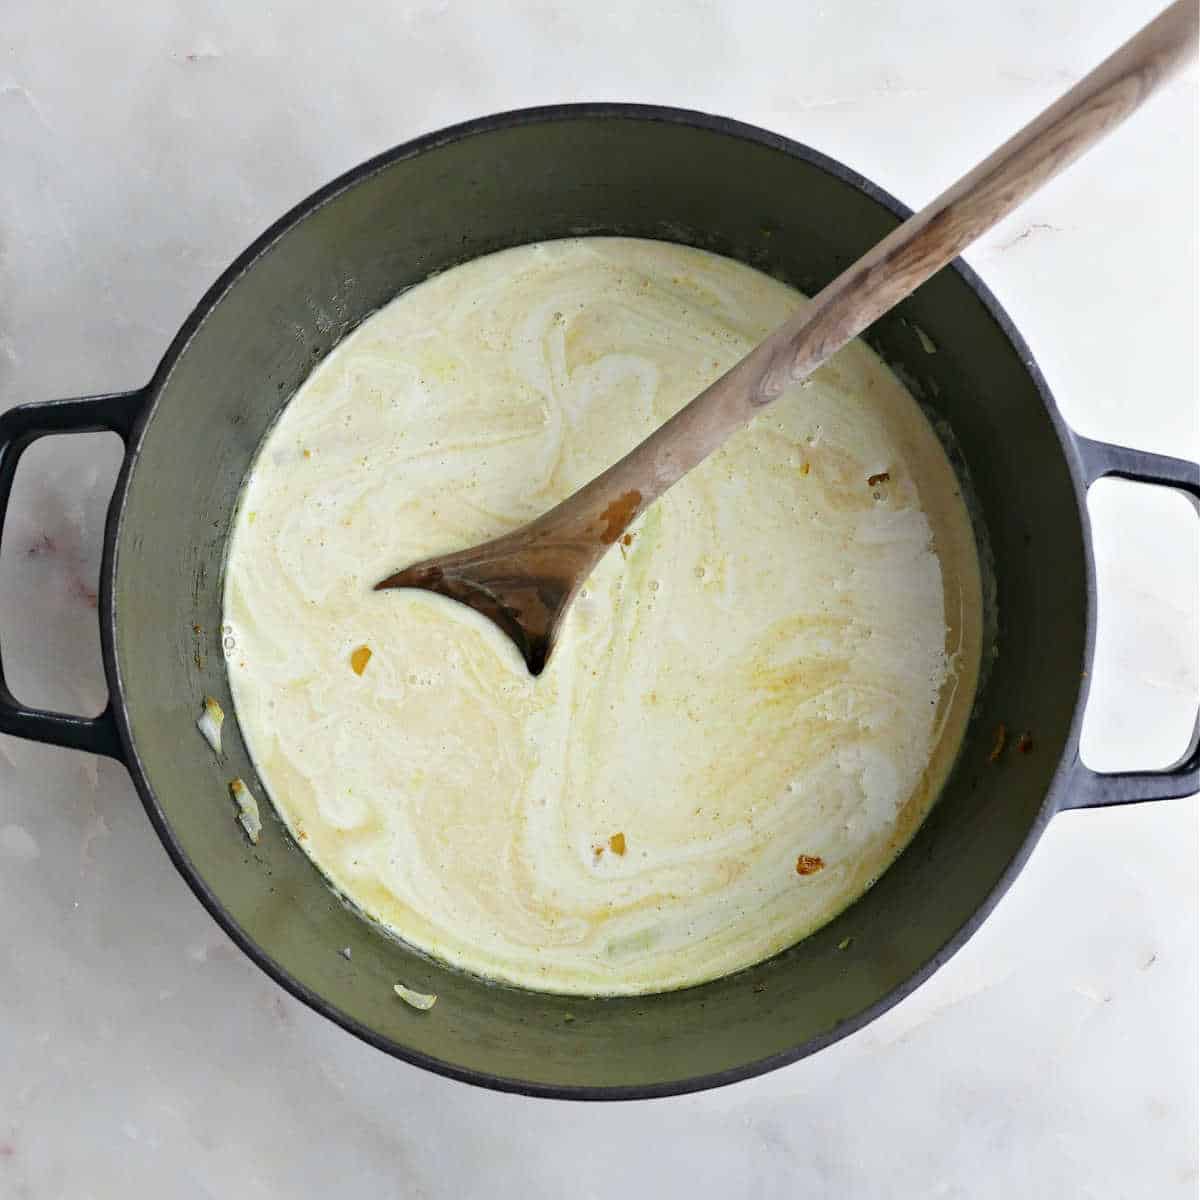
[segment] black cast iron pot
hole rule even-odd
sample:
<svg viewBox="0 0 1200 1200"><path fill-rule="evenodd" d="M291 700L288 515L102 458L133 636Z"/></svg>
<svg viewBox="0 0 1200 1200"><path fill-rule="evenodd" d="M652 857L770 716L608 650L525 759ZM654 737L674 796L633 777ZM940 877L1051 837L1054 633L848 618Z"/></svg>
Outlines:
<svg viewBox="0 0 1200 1200"><path fill-rule="evenodd" d="M994 557L999 649L952 780L914 841L874 888L830 925L766 963L708 984L659 996L596 1000L549 996L489 984L435 964L372 928L335 896L269 810L260 844L251 849L234 822L226 784L239 774L263 797L234 719L225 723L226 762L218 763L194 727L203 695L214 694L231 713L220 633L222 556L240 486L264 432L319 358L368 314L432 272L507 246L577 234L622 234L684 242L735 257L813 293L909 214L898 202L858 175L805 147L746 125L685 111L621 105L587 105L524 111L474 121L406 144L342 176L281 219L229 268L186 321L148 386L135 392L19 407L0 416L0 511L23 449L43 434L108 429L123 436L126 454L107 520L99 616L110 703L94 720L27 709L0 683L0 731L110 756L125 762L168 854L205 906L246 953L296 996L367 1041L403 1059L466 1081L541 1095L584 1098L650 1097L685 1092L755 1075L800 1058L860 1027L896 1003L960 947L1011 883L1052 815L1065 808L1178 796L1198 790L1196 741L1185 761L1169 772L1096 775L1079 762L1078 734L1095 628L1095 597L1085 493L1095 479L1112 474L1200 492L1195 464L1082 439L1065 428L1030 352L985 286L958 262L871 329L867 339L901 371L934 416L949 423L968 469ZM1033 731L1034 751L988 762L998 723ZM431 1013L415 1013L392 994L395 980L441 996ZM938 353L925 353L913 324L935 341Z"/></svg>

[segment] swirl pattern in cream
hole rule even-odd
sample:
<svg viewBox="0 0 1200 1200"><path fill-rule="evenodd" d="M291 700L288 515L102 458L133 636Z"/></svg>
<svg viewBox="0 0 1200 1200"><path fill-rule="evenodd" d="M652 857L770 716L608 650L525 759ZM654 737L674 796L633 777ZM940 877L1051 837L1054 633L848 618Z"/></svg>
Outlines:
<svg viewBox="0 0 1200 1200"><path fill-rule="evenodd" d="M454 965L529 988L600 995L656 991L697 983L762 960L830 920L881 873L923 820L955 755L973 699L980 645L980 579L970 525L951 466L914 400L867 346L856 342L668 493L604 559L573 609L546 673L535 680L500 631L466 608L423 592L372 592L373 583L410 561L491 538L540 514L631 448L803 302L798 293L741 264L689 248L629 239L585 238L520 247L471 262L422 283L373 316L316 368L267 437L244 489L226 569L225 616L236 643L228 665L238 720L271 800L308 855L343 894L401 938Z"/></svg>

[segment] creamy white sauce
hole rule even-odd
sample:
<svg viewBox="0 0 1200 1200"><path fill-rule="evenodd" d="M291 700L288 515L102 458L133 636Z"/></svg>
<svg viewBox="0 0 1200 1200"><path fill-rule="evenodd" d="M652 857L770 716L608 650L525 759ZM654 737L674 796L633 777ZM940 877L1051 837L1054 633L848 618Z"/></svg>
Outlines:
<svg viewBox="0 0 1200 1200"><path fill-rule="evenodd" d="M265 441L245 488L227 562L225 617L235 639L228 666L238 720L270 799L307 853L344 895L412 945L478 974L542 990L618 995L686 986L739 969L790 945L830 919L868 887L920 825L952 761L973 700L980 643L980 579L969 521L945 453L909 393L863 343L847 347L804 388L784 397L637 520L630 545L613 547L576 603L545 673L535 680L499 630L463 606L423 592L372 592L373 583L412 561L491 538L533 518L609 465L738 359L803 301L798 293L740 264L698 251L647 241L589 238L522 247L477 260L429 280L378 312L316 368ZM806 875L796 869L801 854L824 864Z"/></svg>

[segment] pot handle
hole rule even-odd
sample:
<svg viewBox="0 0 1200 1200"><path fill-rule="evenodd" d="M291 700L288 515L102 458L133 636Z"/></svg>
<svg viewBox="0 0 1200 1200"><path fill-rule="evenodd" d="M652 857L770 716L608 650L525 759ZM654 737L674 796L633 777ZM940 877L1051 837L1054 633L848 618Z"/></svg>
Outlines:
<svg viewBox="0 0 1200 1200"><path fill-rule="evenodd" d="M1188 750L1176 764L1163 770L1110 773L1096 773L1084 765L1077 753L1061 807L1065 809L1091 807L1181 797L1200 791L1200 718L1199 714ZM1200 515L1200 465L1189 461L1102 442L1076 435L1074 440L1086 487L1103 477L1114 477L1178 489L1188 496Z"/></svg>
<svg viewBox="0 0 1200 1200"><path fill-rule="evenodd" d="M144 390L22 405L0 414L0 533L2 537L13 480L22 454L35 441L47 435L102 431L116 432L128 446L134 421L143 407ZM124 761L110 700L98 717L88 718L31 708L16 700L4 678L3 657L0 652L0 732L46 743L105 755Z"/></svg>

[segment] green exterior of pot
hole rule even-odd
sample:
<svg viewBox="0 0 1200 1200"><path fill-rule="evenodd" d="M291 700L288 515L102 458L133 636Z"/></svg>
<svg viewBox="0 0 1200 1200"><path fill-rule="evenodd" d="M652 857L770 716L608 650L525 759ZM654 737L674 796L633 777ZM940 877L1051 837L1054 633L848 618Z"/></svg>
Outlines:
<svg viewBox="0 0 1200 1200"><path fill-rule="evenodd" d="M468 258L520 243L581 234L621 234L683 242L733 256L813 293L897 224L905 210L870 184L822 156L748 126L676 110L602 104L530 111L485 119L420 140L361 167L280 220L204 297L144 392L14 410L0 420L0 511L21 449L41 433L91 427L117 428L129 446L107 526L100 620L112 708L92 722L22 709L0 683L0 730L121 756L128 765L163 843L202 901L249 955L303 1000L382 1049L452 1077L535 1094L605 1099L670 1094L743 1078L796 1059L859 1027L902 997L965 940L1013 878L1051 815L1079 782L1087 803L1180 793L1195 779L1176 775L1168 786L1130 775L1114 795L1078 764L1077 728L1092 637L1093 603L1083 484L1109 471L1146 478L1135 453L1072 440L1060 422L1029 354L989 294L963 266L941 272L868 336L954 438L991 548L1000 620L996 654L958 765L935 810L905 852L864 897L820 932L760 966L703 986L649 997L594 1000L544 995L488 984L430 961L369 925L335 896L271 811L233 718L224 724L225 760L216 759L194 727L203 696L215 695L232 718L220 624L224 550L241 484L263 435L313 366L346 332L406 287ZM240 775L264 803L262 841L252 848L236 823L227 783ZM1034 751L988 763L998 723L1034 732ZM395 981L441 997L429 1013L413 1011L392 993ZM1190 465L1159 458L1160 475L1195 491Z"/></svg>

